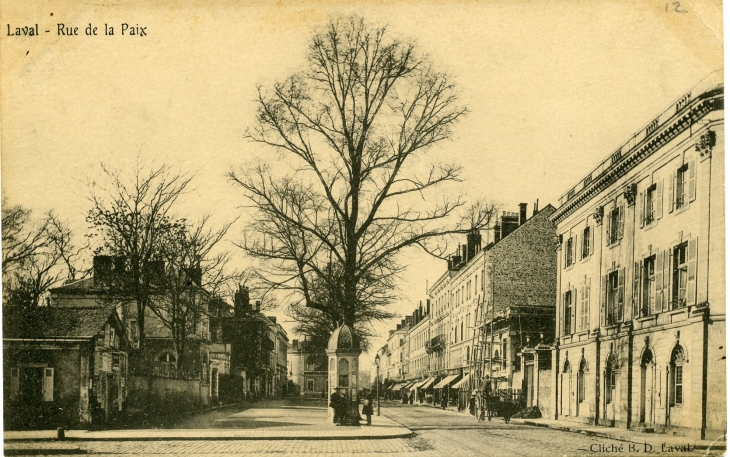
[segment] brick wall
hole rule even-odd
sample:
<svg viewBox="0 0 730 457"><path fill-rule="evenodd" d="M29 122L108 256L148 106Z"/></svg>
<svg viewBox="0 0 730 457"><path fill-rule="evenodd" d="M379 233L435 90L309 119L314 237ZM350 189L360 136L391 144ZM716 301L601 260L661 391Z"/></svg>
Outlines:
<svg viewBox="0 0 730 457"><path fill-rule="evenodd" d="M497 312L510 306L525 305L547 305L554 306L556 290L556 259L554 243L555 235L555 226L547 217L555 211L549 205L508 236L497 243L490 251L495 265L495 288L494 293Z"/></svg>

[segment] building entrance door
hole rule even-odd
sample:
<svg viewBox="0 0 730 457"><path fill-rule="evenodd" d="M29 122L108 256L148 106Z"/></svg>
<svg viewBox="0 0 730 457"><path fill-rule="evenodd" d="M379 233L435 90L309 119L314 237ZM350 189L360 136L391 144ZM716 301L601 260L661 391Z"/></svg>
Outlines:
<svg viewBox="0 0 730 457"><path fill-rule="evenodd" d="M525 366L526 374L526 403L527 407L535 406L534 401L534 365L530 364Z"/></svg>
<svg viewBox="0 0 730 457"><path fill-rule="evenodd" d="M645 424L649 424L654 422L653 418L654 380L654 374L655 366L653 362L653 355L651 351L646 349L642 355L641 370L641 378L640 382L641 386L640 413L639 422Z"/></svg>

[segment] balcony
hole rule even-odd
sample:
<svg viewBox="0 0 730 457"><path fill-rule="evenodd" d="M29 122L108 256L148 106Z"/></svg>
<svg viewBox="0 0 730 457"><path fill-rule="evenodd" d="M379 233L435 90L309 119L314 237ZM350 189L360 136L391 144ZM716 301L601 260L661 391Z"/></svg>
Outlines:
<svg viewBox="0 0 730 457"><path fill-rule="evenodd" d="M442 352L445 348L445 342L441 336L436 336L430 340L425 343L425 348L427 353L430 354L434 352Z"/></svg>

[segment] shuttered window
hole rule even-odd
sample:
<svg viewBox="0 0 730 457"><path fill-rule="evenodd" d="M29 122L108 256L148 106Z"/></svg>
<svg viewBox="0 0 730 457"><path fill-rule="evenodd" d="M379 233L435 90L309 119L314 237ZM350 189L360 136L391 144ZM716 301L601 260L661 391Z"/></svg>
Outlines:
<svg viewBox="0 0 730 457"><path fill-rule="evenodd" d="M589 327L589 306L590 288L590 284L589 279L581 285L580 320L580 326L581 330L587 330Z"/></svg>
<svg viewBox="0 0 730 457"><path fill-rule="evenodd" d="M605 325L615 325L623 320L624 295L625 285L625 269L620 269L609 273L606 277L606 306Z"/></svg>
<svg viewBox="0 0 730 457"><path fill-rule="evenodd" d="M18 368L11 368L11 375L10 390L9 395L11 401L18 400L20 391L20 373Z"/></svg>
<svg viewBox="0 0 730 457"><path fill-rule="evenodd" d="M42 387L43 399L44 402L52 402L54 399L54 368L44 368L43 383Z"/></svg>
<svg viewBox="0 0 730 457"><path fill-rule="evenodd" d="M581 258L586 259L591 253L591 226L586 226L583 231L582 248L582 253Z"/></svg>
<svg viewBox="0 0 730 457"><path fill-rule="evenodd" d="M573 296L572 291L568 291L564 293L564 309L563 316L564 330L563 334L567 336L571 334L572 324L573 300Z"/></svg>

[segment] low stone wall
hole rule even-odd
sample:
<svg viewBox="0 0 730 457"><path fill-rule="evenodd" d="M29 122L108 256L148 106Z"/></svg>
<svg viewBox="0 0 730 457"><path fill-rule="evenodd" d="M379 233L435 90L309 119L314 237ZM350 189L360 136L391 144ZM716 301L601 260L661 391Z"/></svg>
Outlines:
<svg viewBox="0 0 730 457"><path fill-rule="evenodd" d="M203 409L210 405L209 387L208 383L201 383L199 379L187 379L150 376L130 376L128 383L127 410L130 415L159 416Z"/></svg>

